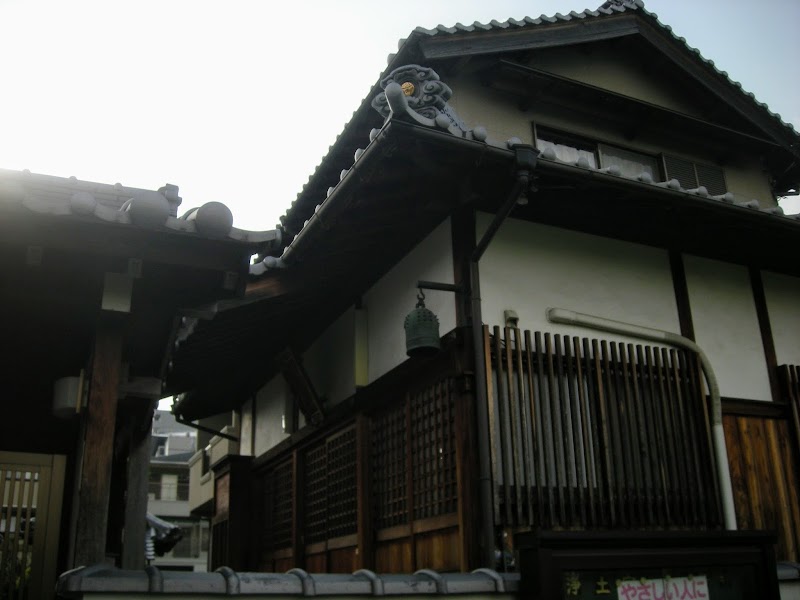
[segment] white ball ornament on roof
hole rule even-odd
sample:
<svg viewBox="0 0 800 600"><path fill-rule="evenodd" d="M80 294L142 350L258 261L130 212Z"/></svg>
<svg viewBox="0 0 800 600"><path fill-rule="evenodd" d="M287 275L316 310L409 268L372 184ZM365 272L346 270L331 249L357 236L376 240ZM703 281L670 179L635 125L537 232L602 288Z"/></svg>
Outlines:
<svg viewBox="0 0 800 600"><path fill-rule="evenodd" d="M70 197L70 206L73 213L81 215L89 215L93 214L97 205L97 202L94 196L90 192L80 191L82 192L77 192Z"/></svg>
<svg viewBox="0 0 800 600"><path fill-rule="evenodd" d="M230 234L233 223L233 218L231 210L223 203L211 201L198 208L192 216L198 232L204 235L215 237L224 237Z"/></svg>
<svg viewBox="0 0 800 600"><path fill-rule="evenodd" d="M139 195L131 200L127 209L130 214L132 223L141 227L152 228L159 227L164 225L170 212L169 204L167 200L161 193L153 191L148 191Z"/></svg>

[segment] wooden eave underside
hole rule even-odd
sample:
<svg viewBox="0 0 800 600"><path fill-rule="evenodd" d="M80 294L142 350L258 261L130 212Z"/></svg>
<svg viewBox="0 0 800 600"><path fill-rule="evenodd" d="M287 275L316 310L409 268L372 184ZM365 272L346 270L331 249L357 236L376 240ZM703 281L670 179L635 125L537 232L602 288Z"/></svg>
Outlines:
<svg viewBox="0 0 800 600"><path fill-rule="evenodd" d="M384 142L393 146L390 153L371 152L370 164L361 166L370 176L337 193L337 202L350 203L349 209L318 230L298 261L285 270L274 271L250 283L248 295L237 307L231 306L200 326L173 357L173 370L168 382L168 393L189 392L179 407L183 418L198 418L232 409L258 390L277 371L273 358L288 346L300 354L340 313L353 304L386 272L462 202L472 202L479 210L495 211L513 184L513 153L462 140L449 134L393 122ZM644 184L541 161L537 171L539 191L532 196L529 206L517 208L511 216L550 225L728 260L795 274L800 270L788 249L800 242L800 226L794 221Z"/></svg>

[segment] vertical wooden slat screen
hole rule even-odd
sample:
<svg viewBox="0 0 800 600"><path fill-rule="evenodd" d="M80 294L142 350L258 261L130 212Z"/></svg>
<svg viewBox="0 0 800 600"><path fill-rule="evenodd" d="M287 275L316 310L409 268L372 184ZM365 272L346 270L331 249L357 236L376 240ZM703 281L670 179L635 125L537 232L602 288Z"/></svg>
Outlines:
<svg viewBox="0 0 800 600"><path fill-rule="evenodd" d="M491 336L485 327L486 347L491 354L492 371L488 390L496 523L504 525L548 529L701 527L714 528L721 526L710 441L708 417L695 356L680 350L612 342L495 327Z"/></svg>

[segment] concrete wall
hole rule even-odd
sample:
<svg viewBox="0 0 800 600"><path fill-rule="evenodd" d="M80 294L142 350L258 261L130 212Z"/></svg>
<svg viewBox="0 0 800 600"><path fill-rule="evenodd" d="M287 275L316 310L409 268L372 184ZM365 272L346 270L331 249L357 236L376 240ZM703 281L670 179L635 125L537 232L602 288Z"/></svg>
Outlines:
<svg viewBox="0 0 800 600"><path fill-rule="evenodd" d="M406 359L405 350L404 317L416 306L417 283L420 279L445 283L454 283L450 221L448 218L397 264L363 296L363 305L367 312L369 349L368 354L368 375L371 383ZM451 292L427 291L425 305L439 317L441 335L455 328L455 297Z"/></svg>
<svg viewBox="0 0 800 600"><path fill-rule="evenodd" d="M503 310L512 308L519 314L521 329L619 340L626 339L576 327L554 324L547 321L545 312L548 307L557 307L680 333L678 317L667 251L517 220L509 219L503 224L480 263L483 322L487 324L503 326ZM491 216L479 213L477 221L478 237L489 224Z"/></svg>
<svg viewBox="0 0 800 600"><path fill-rule="evenodd" d="M749 275L746 267L692 256L685 256L684 261L696 341L704 349L717 376L722 396L761 400L772 400L766 364Z"/></svg>
<svg viewBox="0 0 800 600"><path fill-rule="evenodd" d="M762 275L769 317L775 348L778 365L787 364L800 365L800 278L763 271Z"/></svg>

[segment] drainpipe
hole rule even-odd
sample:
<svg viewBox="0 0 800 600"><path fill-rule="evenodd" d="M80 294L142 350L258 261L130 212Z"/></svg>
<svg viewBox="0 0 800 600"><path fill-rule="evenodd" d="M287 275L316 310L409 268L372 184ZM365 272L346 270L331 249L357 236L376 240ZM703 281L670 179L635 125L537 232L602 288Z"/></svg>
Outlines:
<svg viewBox="0 0 800 600"><path fill-rule="evenodd" d="M722 506L725 528L729 530L736 530L737 526L729 465L723 428L721 403L718 382L706 354L694 341L674 333L580 313L560 308L547 308L547 319L552 322L581 326L611 333L615 333L680 347L694 352L699 358L709 390L712 412L712 436L716 462L717 478L722 498Z"/></svg>
<svg viewBox="0 0 800 600"><path fill-rule="evenodd" d="M519 144L513 147L517 169L516 182L503 206L499 210L470 257L469 274L470 311L474 360L479 467L480 540L481 564L490 568L495 568L495 541L489 425L487 390L488 377L485 366L479 269L479 261L501 225L516 205L526 203L533 172L536 166L539 152L531 146Z"/></svg>

